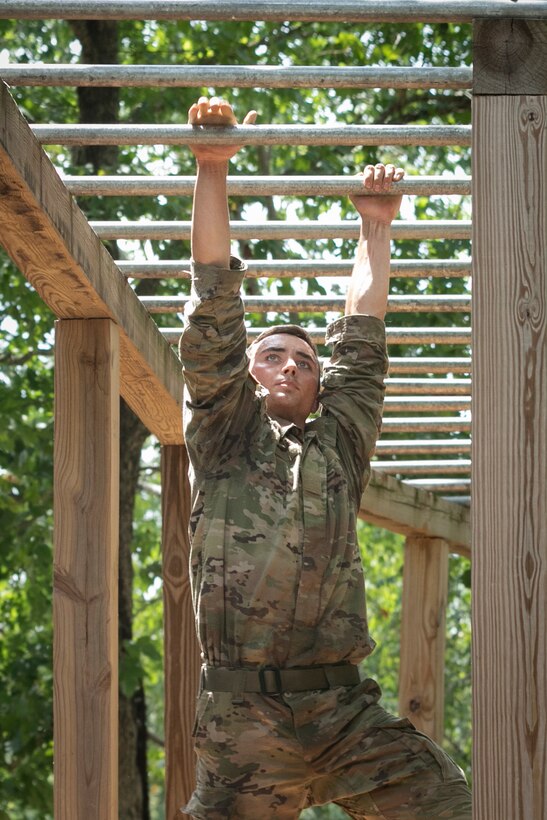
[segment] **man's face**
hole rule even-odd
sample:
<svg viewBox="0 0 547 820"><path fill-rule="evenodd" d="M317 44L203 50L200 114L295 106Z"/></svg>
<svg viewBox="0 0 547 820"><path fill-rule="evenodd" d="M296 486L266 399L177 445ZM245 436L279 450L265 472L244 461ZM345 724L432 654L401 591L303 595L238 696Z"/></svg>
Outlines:
<svg viewBox="0 0 547 820"><path fill-rule="evenodd" d="M305 341L296 336L281 333L268 336L251 349L250 372L259 383L268 390L267 407L270 414L293 423L302 428L309 414L317 408L317 401L319 374L319 365L313 351Z"/></svg>

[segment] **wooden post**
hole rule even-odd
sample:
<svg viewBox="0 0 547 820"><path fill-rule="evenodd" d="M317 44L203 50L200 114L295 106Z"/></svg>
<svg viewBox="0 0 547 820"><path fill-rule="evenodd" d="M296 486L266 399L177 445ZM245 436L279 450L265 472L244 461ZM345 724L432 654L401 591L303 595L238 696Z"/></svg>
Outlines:
<svg viewBox="0 0 547 820"><path fill-rule="evenodd" d="M475 23L473 129L473 356L473 471L472 522L473 538L474 814L475 818L517 818L521 820L547 820L547 22L504 20Z"/></svg>
<svg viewBox="0 0 547 820"><path fill-rule="evenodd" d="M444 539L408 536L405 543L402 608L400 676L399 681L399 710L401 715L409 718L415 726L438 742L442 742L444 723L444 680L446 617L449 547Z"/></svg>
<svg viewBox="0 0 547 820"><path fill-rule="evenodd" d="M188 525L190 510L190 492L188 478L188 460L186 447L173 445L162 447L163 576L164 606L165 700L166 796L166 819L171 820L182 817L180 809L188 800L193 790L195 779L195 770L192 733L200 667L200 657L196 635L189 580L189 552Z"/></svg>
<svg viewBox="0 0 547 820"><path fill-rule="evenodd" d="M117 770L118 764L118 495L119 451L119 340L117 327L109 319L59 320L56 326L54 507L54 590L53 594L54 654L55 820L118 820Z"/></svg>

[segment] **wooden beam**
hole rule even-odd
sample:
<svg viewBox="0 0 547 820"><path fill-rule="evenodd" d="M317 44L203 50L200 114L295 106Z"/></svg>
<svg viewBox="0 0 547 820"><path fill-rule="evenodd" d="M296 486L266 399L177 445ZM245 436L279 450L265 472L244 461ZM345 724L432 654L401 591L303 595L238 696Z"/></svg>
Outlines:
<svg viewBox="0 0 547 820"><path fill-rule="evenodd" d="M374 525L406 535L421 535L446 539L452 551L470 558L471 541L469 508L463 505L449 502L430 492L404 484L388 474L377 473L373 469L372 478L362 497L359 517Z"/></svg>
<svg viewBox="0 0 547 820"><path fill-rule="evenodd" d="M162 475L163 557L165 698L166 798L166 819L173 820L181 817L180 809L188 800L193 790L195 779L195 765L192 734L200 668L200 654L197 642L188 571L189 557L188 523L191 503L188 476L188 460L186 448L181 445L162 447Z"/></svg>
<svg viewBox="0 0 547 820"><path fill-rule="evenodd" d="M547 30L545 22L537 20L521 20L507 18L496 22L484 20L475 21L473 31L474 64L473 69L473 90L475 94L529 94L540 95L547 94L547 64L545 60L547 45Z"/></svg>
<svg viewBox="0 0 547 820"><path fill-rule="evenodd" d="M3 82L0 86L0 241L17 266L58 318L110 318L120 326L121 393L131 408L162 443L177 444L182 442L180 397L183 392L179 361L160 333L78 207L37 142Z"/></svg>
<svg viewBox="0 0 547 820"><path fill-rule="evenodd" d="M449 546L445 540L411 536L407 538L405 544L402 603L401 652L399 683L399 711L402 716L408 717L418 730L427 734L438 743L442 742L444 730L444 685L446 614L448 587L448 570Z"/></svg>
<svg viewBox="0 0 547 820"><path fill-rule="evenodd" d="M473 59L478 80L473 103L474 133L473 160L474 202L473 268L473 533L474 813L477 818L511 817L521 820L547 820L547 806L547 410L547 97L528 94L536 87L531 73L539 70L544 76L547 63L547 23L528 28L531 39L508 40L508 26L490 23L488 29L476 28L481 47ZM494 96L482 80L489 67L483 68L485 38L489 39L492 53L508 50L512 59L499 62L500 84L514 91L511 67L522 61L517 96Z"/></svg>
<svg viewBox="0 0 547 820"><path fill-rule="evenodd" d="M118 514L119 448L119 347L118 328L109 320L59 321L56 326L54 504L54 581L53 598L54 644L53 652L54 672L55 817L59 820L118 820Z"/></svg>

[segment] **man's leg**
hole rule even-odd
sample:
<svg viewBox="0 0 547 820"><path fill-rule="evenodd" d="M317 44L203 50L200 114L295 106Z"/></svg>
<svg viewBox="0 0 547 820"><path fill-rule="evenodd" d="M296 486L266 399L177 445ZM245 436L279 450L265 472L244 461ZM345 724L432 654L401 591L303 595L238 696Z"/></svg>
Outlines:
<svg viewBox="0 0 547 820"><path fill-rule="evenodd" d="M308 698L299 704L302 721L296 733L306 749L306 759L317 775L310 785L310 802L316 805L335 801L356 819L375 817L387 820L471 820L471 796L462 771L441 748L415 729L409 721L392 716L378 704L380 690L374 681L368 680L349 690L332 690L316 698Z"/></svg>
<svg viewBox="0 0 547 820"><path fill-rule="evenodd" d="M228 693L205 693L200 696L196 720L195 743L197 758L197 781L195 790L184 811L199 820L263 820L296 820L307 799L307 780L311 772L304 760L300 743L296 740L290 710L276 698L251 695L235 697Z"/></svg>
<svg viewBox="0 0 547 820"><path fill-rule="evenodd" d="M377 773L378 784L372 791L362 794L357 793L339 798L336 802L355 820L364 820L370 818L381 818L387 820L471 820L472 814L471 794L461 770L442 750L427 737L411 729L390 729L377 735L379 760L386 760L385 767L379 766ZM355 769L351 773L354 786L359 788L359 772Z"/></svg>

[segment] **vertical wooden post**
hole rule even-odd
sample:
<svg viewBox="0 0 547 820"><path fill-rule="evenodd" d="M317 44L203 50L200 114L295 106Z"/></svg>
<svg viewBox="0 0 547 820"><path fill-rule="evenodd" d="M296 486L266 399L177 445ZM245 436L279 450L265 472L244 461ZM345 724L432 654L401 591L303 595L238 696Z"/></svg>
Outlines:
<svg viewBox="0 0 547 820"><path fill-rule="evenodd" d="M55 820L118 820L117 772L118 760L118 514L119 416L119 348L117 327L108 319L58 321L56 327L54 509L54 590L53 594L54 654Z"/></svg>
<svg viewBox="0 0 547 820"><path fill-rule="evenodd" d="M446 615L449 548L444 539L410 536L405 541L402 608L400 677L399 681L399 711L402 716L408 717L417 728L438 742L442 742L444 723L444 682Z"/></svg>
<svg viewBox="0 0 547 820"><path fill-rule="evenodd" d="M189 580L189 552L188 525L190 510L190 491L188 479L188 458L185 446L172 446L162 447L163 576L164 606L165 700L166 798L166 819L181 818L180 809L188 800L193 790L195 778L195 770L192 734L200 666L200 658L196 635Z"/></svg>
<svg viewBox="0 0 547 820"><path fill-rule="evenodd" d="M547 820L547 22L504 20L475 23L474 38L473 167L473 465L472 500L473 554L474 810L476 818L517 818L521 820Z"/></svg>

